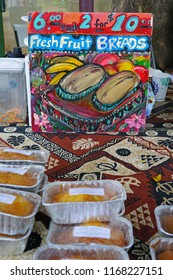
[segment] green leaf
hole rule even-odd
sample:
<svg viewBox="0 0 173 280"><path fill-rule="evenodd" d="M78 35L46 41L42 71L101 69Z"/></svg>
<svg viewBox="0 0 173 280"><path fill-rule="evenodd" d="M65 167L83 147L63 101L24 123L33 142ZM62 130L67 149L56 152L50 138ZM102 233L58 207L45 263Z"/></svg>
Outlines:
<svg viewBox="0 0 173 280"><path fill-rule="evenodd" d="M143 56L141 56L134 58L134 60L133 61L135 65L142 66L146 68L149 68L150 66L150 62L149 58L147 58Z"/></svg>
<svg viewBox="0 0 173 280"><path fill-rule="evenodd" d="M37 115L40 116L41 116L41 112L38 106L36 106L35 109Z"/></svg>
<svg viewBox="0 0 173 280"><path fill-rule="evenodd" d="M129 124L127 123L123 124L119 129L120 131L127 127Z"/></svg>

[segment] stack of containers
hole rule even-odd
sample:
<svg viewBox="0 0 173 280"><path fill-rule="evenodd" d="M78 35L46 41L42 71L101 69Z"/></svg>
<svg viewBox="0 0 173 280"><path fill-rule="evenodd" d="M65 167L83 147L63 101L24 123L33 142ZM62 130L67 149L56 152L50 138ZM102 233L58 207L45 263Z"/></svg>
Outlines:
<svg viewBox="0 0 173 280"><path fill-rule="evenodd" d="M17 150L15 149L5 148L0 150L0 256L3 257L15 255L23 253L32 230L36 214L41 203L41 197L37 194L47 181L45 173L45 166L49 157L49 152L39 151Z"/></svg>
<svg viewBox="0 0 173 280"><path fill-rule="evenodd" d="M150 242L150 246L151 258L154 260L173 260L173 205L161 205L156 207L154 212L155 214L156 221L158 232L160 236L160 237L154 239Z"/></svg>
<svg viewBox="0 0 173 280"><path fill-rule="evenodd" d="M124 202L126 199L126 193L124 188L118 181L110 180L100 180L96 181L92 181L79 181L67 182L69 181L60 182L56 181L47 185L43 192L42 203L52 220L51 221L47 237L48 244L37 252L35 258L43 258L48 259L56 255L58 259L61 255L59 252L62 247L66 249L61 257L64 259L72 255L75 258L86 258L87 255L97 259L128 259L128 255L126 251L133 245L133 237L132 224L122 216L124 209Z"/></svg>

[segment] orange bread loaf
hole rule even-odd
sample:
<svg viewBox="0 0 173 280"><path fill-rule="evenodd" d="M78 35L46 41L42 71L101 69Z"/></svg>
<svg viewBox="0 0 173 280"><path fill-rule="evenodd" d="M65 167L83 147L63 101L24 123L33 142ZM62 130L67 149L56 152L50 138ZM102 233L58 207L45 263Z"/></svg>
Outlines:
<svg viewBox="0 0 173 280"><path fill-rule="evenodd" d="M25 235L19 235L21 234L15 235L9 235L0 233L0 238L9 238L18 239L23 237Z"/></svg>
<svg viewBox="0 0 173 280"><path fill-rule="evenodd" d="M52 199L52 203L61 202L82 202L99 201L103 201L104 199L104 197L103 196L95 195L83 194L71 195L70 196L68 192L62 192L64 193L59 193L53 196Z"/></svg>
<svg viewBox="0 0 173 280"><path fill-rule="evenodd" d="M169 214L171 215L166 215L162 218L163 220L163 227L166 232L173 234L173 214Z"/></svg>
<svg viewBox="0 0 173 280"><path fill-rule="evenodd" d="M33 174L32 174L28 172L22 175L17 173L0 171L0 184L8 184L12 185L27 186L33 186L37 183L37 179L35 178L34 178Z"/></svg>
<svg viewBox="0 0 173 280"><path fill-rule="evenodd" d="M72 187L71 187L67 190L63 190L63 187L60 188L61 191L55 194L51 197L51 202L54 203L73 202L90 202L95 201L93 202L101 201L105 201L112 200L116 198L116 192L110 189L96 188L92 187L92 183L91 185L80 185Z"/></svg>
<svg viewBox="0 0 173 280"><path fill-rule="evenodd" d="M62 260L67 259L67 260L71 259L72 261L72 259L87 260L97 260L98 258L98 256L92 252L93 253L87 253L89 254L84 253L78 254L80 253L76 254L78 253L65 254L67 255L62 257L58 256L52 256L48 259L53 260Z"/></svg>
<svg viewBox="0 0 173 280"><path fill-rule="evenodd" d="M23 196L18 194L11 194L7 192L4 194L5 193L1 194L0 192L0 212L6 213L17 216L27 216L31 214L32 214L33 211L35 206L34 204ZM5 202L1 202L4 201L4 195L6 195L5 198ZM3 195L3 200L1 199L1 195ZM8 204L8 200L10 201ZM11 199L12 196L12 201Z"/></svg>
<svg viewBox="0 0 173 280"><path fill-rule="evenodd" d="M93 246L96 248L88 247L89 250L86 249L81 247L81 249L62 249L52 252L48 248L48 253L44 255L47 257L44 259L55 260L73 260L77 259L82 260L112 260L119 259L117 254L114 252L114 248L112 251L112 246L109 246L109 249L103 249Z"/></svg>
<svg viewBox="0 0 173 280"><path fill-rule="evenodd" d="M173 260L173 251L164 251L162 252L157 254L156 259L159 260Z"/></svg>
<svg viewBox="0 0 173 280"><path fill-rule="evenodd" d="M67 255L62 257L58 256L52 256L48 259L52 260L56 260L71 259L83 259L85 258L81 258L83 257L78 254L72 254L74 255L70 254L71 255L67 254Z"/></svg>
<svg viewBox="0 0 173 280"><path fill-rule="evenodd" d="M108 245L114 245L118 246L123 247L127 244L126 243L125 237L123 231L117 228L110 228L110 227L107 223L101 222L85 222L87 223L82 223L76 226L64 226L63 230L56 235L55 239L55 243L59 244L63 244L84 243L86 244L93 243ZM80 228L86 232L87 232L87 237L86 234L78 236L74 233L76 227L78 227L78 231L80 231ZM100 237L100 232L105 229L106 227L108 230L108 234L110 231L110 236L104 233ZM93 232L99 229L96 227L100 227L99 233L97 238L97 233L96 233L93 238L92 233ZM91 233L91 238L89 235L89 230Z"/></svg>
<svg viewBox="0 0 173 280"><path fill-rule="evenodd" d="M3 160L26 160L37 161L37 157L34 155L29 154L25 154L15 151L17 152L4 151L0 151L0 159Z"/></svg>

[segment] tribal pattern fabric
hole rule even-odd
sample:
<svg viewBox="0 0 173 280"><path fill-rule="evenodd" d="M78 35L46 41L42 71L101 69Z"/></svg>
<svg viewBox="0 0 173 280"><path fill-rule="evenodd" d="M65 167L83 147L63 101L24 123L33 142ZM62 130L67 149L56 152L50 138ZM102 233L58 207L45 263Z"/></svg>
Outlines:
<svg viewBox="0 0 173 280"><path fill-rule="evenodd" d="M30 127L26 126L19 126L1 125L0 140L0 147L11 147L17 149L48 150L50 153L50 157L46 167L46 173L49 182L60 181L95 180L106 180L104 179L118 180L125 188L127 195L123 216L132 222L133 227L134 243L128 252L130 259L146 260L151 258L149 247L150 241L159 235L154 214L155 207L162 204L173 205L173 124L172 119L168 117L171 113L171 104L169 107L169 114L165 118L165 113L160 110L156 110L153 116L153 128L155 123L159 117L163 125L155 129L147 129L143 135L124 135L118 134L114 135L108 134L103 135L91 134L65 134L33 133ZM13 256L9 259L32 259L37 248L46 243L46 239L50 221L50 219L42 205L36 215L34 227L27 244L25 251L22 255ZM148 126L152 123L148 122Z"/></svg>

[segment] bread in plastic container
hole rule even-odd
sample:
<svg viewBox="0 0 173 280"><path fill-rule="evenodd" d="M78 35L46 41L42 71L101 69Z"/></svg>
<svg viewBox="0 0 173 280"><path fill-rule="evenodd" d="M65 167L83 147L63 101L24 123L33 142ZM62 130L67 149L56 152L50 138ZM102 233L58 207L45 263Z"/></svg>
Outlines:
<svg viewBox="0 0 173 280"><path fill-rule="evenodd" d="M171 251L172 250L169 250L165 251L158 253L156 257L158 261L159 260L173 260L173 250Z"/></svg>
<svg viewBox="0 0 173 280"><path fill-rule="evenodd" d="M31 215L31 214L33 211L35 206L33 202L29 200L20 194L15 194L13 195L8 193L8 191L5 193L0 193L0 212L1 212L17 216L26 216ZM4 201L6 202L3 202Z"/></svg>
<svg viewBox="0 0 173 280"><path fill-rule="evenodd" d="M11 235L0 234L0 257L11 257L17 255L19 255L23 253L26 247L28 240L33 228L34 221L31 222L30 226L26 232L26 233L18 235L14 235L10 236Z"/></svg>
<svg viewBox="0 0 173 280"><path fill-rule="evenodd" d="M126 197L126 192L124 188L118 181L110 180L95 180L91 181L56 181L52 183L47 184L46 188L44 189L42 202L48 214L52 219L55 222L59 224L68 224L84 222L92 219L100 221L110 221L113 216L119 215L122 211Z"/></svg>
<svg viewBox="0 0 173 280"><path fill-rule="evenodd" d="M128 250L132 246L133 242L133 232L131 222L126 219L122 217L117 217L117 219L113 222L108 223L104 222L90 222L72 225L58 225L52 221L50 225L47 238L47 242L53 244L99 244L105 245L118 246Z"/></svg>
<svg viewBox="0 0 173 280"><path fill-rule="evenodd" d="M32 165L30 164L37 164L45 166L47 164L50 154L50 152L46 150L24 150L8 148L1 148L0 151L0 163L11 164L15 164L19 165L23 164L27 165L26 164Z"/></svg>
<svg viewBox="0 0 173 280"><path fill-rule="evenodd" d="M173 238L167 237L159 237L154 239L150 242L150 246L151 258L154 260L173 260Z"/></svg>
<svg viewBox="0 0 173 280"><path fill-rule="evenodd" d="M44 176L45 169L43 166L39 165L21 165L23 166L16 165L12 165L0 164L0 186L4 187L9 188L27 191L33 192L37 193L38 192Z"/></svg>
<svg viewBox="0 0 173 280"><path fill-rule="evenodd" d="M163 222L162 222L164 230L170 234L173 234L173 213L171 214L165 215L163 219Z"/></svg>
<svg viewBox="0 0 173 280"><path fill-rule="evenodd" d="M157 225L158 231L162 234L166 236L173 237L173 205L159 205L161 206L157 206L154 211Z"/></svg>
<svg viewBox="0 0 173 280"><path fill-rule="evenodd" d="M12 172L6 171L1 171L0 169L0 184L13 184L15 183L17 185L31 186L37 183L37 179L33 177L31 173L27 172L26 172L24 176L23 175Z"/></svg>
<svg viewBox="0 0 173 280"><path fill-rule="evenodd" d="M34 259L37 260L90 260L129 260L129 257L127 252L123 249L119 247L114 246L98 245L86 246L88 245L60 245L46 244L37 249L34 255Z"/></svg>
<svg viewBox="0 0 173 280"><path fill-rule="evenodd" d="M34 193L27 192L10 189L8 189L0 187L0 233L10 235L25 234L26 232L30 227L35 218L35 216L41 203L41 197L38 195Z"/></svg>

